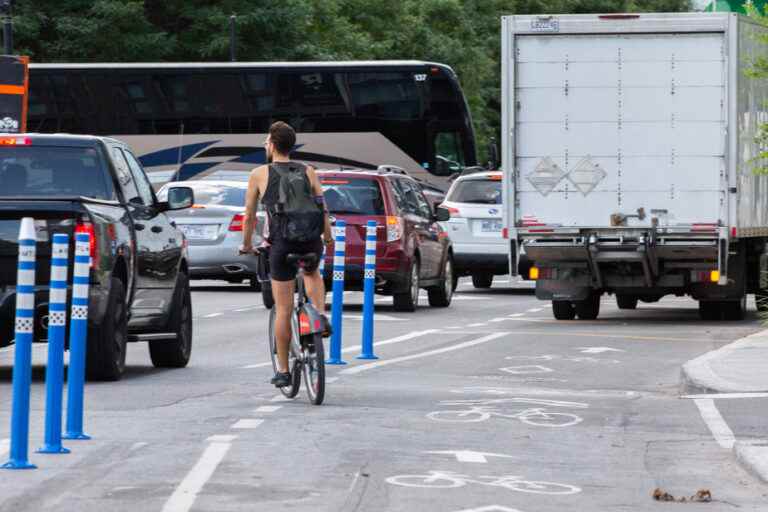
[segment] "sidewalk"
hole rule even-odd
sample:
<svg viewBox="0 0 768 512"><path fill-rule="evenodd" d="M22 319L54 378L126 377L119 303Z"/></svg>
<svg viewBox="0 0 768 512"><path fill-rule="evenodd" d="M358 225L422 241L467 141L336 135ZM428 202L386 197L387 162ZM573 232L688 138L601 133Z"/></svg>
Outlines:
<svg viewBox="0 0 768 512"><path fill-rule="evenodd" d="M749 393L768 392L768 329L732 343L688 362L682 368L682 386L684 394L713 394L713 399L719 393ZM740 464L763 481L768 482L768 442L752 442L736 441L733 445L733 452Z"/></svg>

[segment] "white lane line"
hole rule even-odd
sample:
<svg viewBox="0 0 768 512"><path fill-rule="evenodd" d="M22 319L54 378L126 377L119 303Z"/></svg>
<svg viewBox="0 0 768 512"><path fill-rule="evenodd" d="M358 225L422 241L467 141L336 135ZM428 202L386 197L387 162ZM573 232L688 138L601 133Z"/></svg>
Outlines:
<svg viewBox="0 0 768 512"><path fill-rule="evenodd" d="M206 483L213 475L218 466L224 458L231 447L231 443L237 436L213 436L207 439L210 443L203 453L198 461L179 485L163 507L162 512L188 512L194 504L198 495Z"/></svg>
<svg viewBox="0 0 768 512"><path fill-rule="evenodd" d="M729 426L727 425L719 411L716 407L712 399L695 399L694 402L698 408L702 417L718 444L723 448L731 450L735 442L735 438L733 433Z"/></svg>
<svg viewBox="0 0 768 512"><path fill-rule="evenodd" d="M768 392L748 392L746 393L731 393L709 394L702 394L684 395L679 398L685 399L734 399L757 398L768 398Z"/></svg>
<svg viewBox="0 0 768 512"><path fill-rule="evenodd" d="M136 442L131 446L130 451L136 451L144 447L148 446L149 443L145 442Z"/></svg>
<svg viewBox="0 0 768 512"><path fill-rule="evenodd" d="M530 313L535 313L543 311L543 309L541 308L531 308L526 311Z"/></svg>
<svg viewBox="0 0 768 512"><path fill-rule="evenodd" d="M468 324L467 327L479 327L487 325L486 323L476 323L472 324Z"/></svg>
<svg viewBox="0 0 768 512"><path fill-rule="evenodd" d="M223 315L223 313L211 313L213 314L204 315L203 318L213 318L218 317Z"/></svg>
<svg viewBox="0 0 768 512"><path fill-rule="evenodd" d="M8 346L6 347L0 348L0 353L8 352L12 350L13 348L12 346Z"/></svg>
<svg viewBox="0 0 768 512"><path fill-rule="evenodd" d="M0 458L1 458L7 453L8 453L10 446L10 440L8 439L0 439Z"/></svg>
<svg viewBox="0 0 768 512"><path fill-rule="evenodd" d="M246 307L233 310L236 312L245 312L254 310L258 309L258 306L249 306L251 307Z"/></svg>
<svg viewBox="0 0 768 512"><path fill-rule="evenodd" d="M431 329L423 331L414 331L401 336L385 340L374 342L374 347L378 347L386 345L399 343L427 335L441 332L437 329ZM272 362L266 362L242 367L242 369L250 369L271 366ZM355 351L360 351L362 347L359 345L343 348L342 353L347 353Z"/></svg>
<svg viewBox="0 0 768 512"><path fill-rule="evenodd" d="M373 316L375 320L388 321L405 321L405 318L401 318L385 315L377 314ZM343 317L345 319L359 320L363 320L363 315L348 314L344 314Z"/></svg>
<svg viewBox="0 0 768 512"><path fill-rule="evenodd" d="M259 406L254 412L258 414L259 413L270 413L275 412L283 407L281 406Z"/></svg>
<svg viewBox="0 0 768 512"><path fill-rule="evenodd" d="M357 366L340 371L339 373L350 375L357 374L369 370L405 361L427 357L470 347L486 343L509 334L508 332L500 332L492 334L473 340L442 348L415 354L383 360Z"/></svg>
<svg viewBox="0 0 768 512"><path fill-rule="evenodd" d="M497 323L510 320L507 318L493 318L495 319L491 319L489 322L493 323Z"/></svg>
<svg viewBox="0 0 768 512"><path fill-rule="evenodd" d="M264 421L263 419L242 419L232 425L231 429L254 429L260 426Z"/></svg>
<svg viewBox="0 0 768 512"><path fill-rule="evenodd" d="M327 377L325 380L326 383L332 383L337 381L340 379L337 377Z"/></svg>
<svg viewBox="0 0 768 512"><path fill-rule="evenodd" d="M525 315L525 313L517 313L509 315L510 318L517 318L521 317Z"/></svg>
<svg viewBox="0 0 768 512"><path fill-rule="evenodd" d="M285 402L292 401L292 400L286 397L281 394L274 397L269 401L272 402Z"/></svg>

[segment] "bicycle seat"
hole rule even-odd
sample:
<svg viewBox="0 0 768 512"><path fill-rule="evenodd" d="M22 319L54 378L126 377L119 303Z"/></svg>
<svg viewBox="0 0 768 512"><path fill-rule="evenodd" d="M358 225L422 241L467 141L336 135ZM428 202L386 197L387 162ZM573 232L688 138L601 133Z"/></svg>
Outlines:
<svg viewBox="0 0 768 512"><path fill-rule="evenodd" d="M294 253L289 253L286 258L288 263L292 265L297 265L303 267L312 266L318 262L318 255L315 253L298 254Z"/></svg>

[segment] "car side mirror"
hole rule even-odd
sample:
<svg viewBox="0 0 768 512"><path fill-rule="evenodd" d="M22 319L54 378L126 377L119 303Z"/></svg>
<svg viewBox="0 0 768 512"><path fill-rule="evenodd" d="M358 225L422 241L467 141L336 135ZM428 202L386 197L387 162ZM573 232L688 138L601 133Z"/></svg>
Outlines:
<svg viewBox="0 0 768 512"><path fill-rule="evenodd" d="M450 214L449 210L444 207L439 206L435 209L436 215L436 220L439 222L445 222L450 220Z"/></svg>
<svg viewBox="0 0 768 512"><path fill-rule="evenodd" d="M163 205L163 210L167 211L172 210L179 210L191 207L194 203L194 192L192 188L188 187L173 187L168 190L167 196L167 200Z"/></svg>

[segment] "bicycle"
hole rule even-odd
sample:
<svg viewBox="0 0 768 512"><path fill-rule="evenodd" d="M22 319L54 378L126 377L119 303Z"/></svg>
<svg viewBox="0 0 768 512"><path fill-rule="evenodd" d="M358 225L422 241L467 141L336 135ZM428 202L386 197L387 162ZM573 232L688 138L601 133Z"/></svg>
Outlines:
<svg viewBox="0 0 768 512"><path fill-rule="evenodd" d="M517 475L506 475L498 477L492 476L481 476L474 478L470 476L448 471L432 470L428 474L416 475L400 475L388 478L387 482L393 485L420 488L447 489L464 487L468 484L475 484L493 487L502 487L513 491L536 494L557 495L569 495L581 492L580 488L572 485L541 481L528 481Z"/></svg>
<svg viewBox="0 0 768 512"><path fill-rule="evenodd" d="M289 347L289 371L291 375L291 382L289 386L280 388L282 394L288 398L295 398L300 390L303 373L307 392L310 402L315 405L322 405L325 393L325 360L322 333L325 325L320 314L307 297L303 276L305 267L316 265L318 256L314 253L306 254L288 254L287 261L298 268L296 283L297 303L294 307L291 317L291 339ZM273 370L278 372L278 364L275 331L276 308L270 310L269 331L270 354Z"/></svg>

